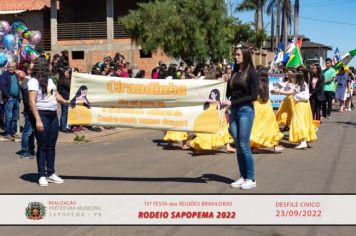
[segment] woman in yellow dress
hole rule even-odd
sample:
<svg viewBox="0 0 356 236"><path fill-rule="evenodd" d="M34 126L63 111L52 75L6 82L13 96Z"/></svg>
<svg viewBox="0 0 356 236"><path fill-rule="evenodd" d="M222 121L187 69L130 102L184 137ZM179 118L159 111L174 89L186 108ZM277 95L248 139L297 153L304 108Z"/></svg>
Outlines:
<svg viewBox="0 0 356 236"><path fill-rule="evenodd" d="M92 117L90 109L90 103L87 98L87 90L88 90L87 86L82 85L78 90L76 94L72 100L70 101L70 105L68 113L68 122L75 125L78 124L91 124L92 120Z"/></svg>
<svg viewBox="0 0 356 236"><path fill-rule="evenodd" d="M278 145L280 141L283 137L283 135L280 131L269 97L269 89L268 72L265 68L258 73L259 80L259 84L258 99L254 102L255 116L253 124L250 138L250 142L251 148L255 149L264 148L269 148L273 147L275 152L281 152L284 148Z"/></svg>
<svg viewBox="0 0 356 236"><path fill-rule="evenodd" d="M291 124L291 120L293 115L294 107L293 97L292 95L288 95L282 102L276 114L276 118L277 122L280 127L284 127L285 130L289 128ZM284 91L288 91L295 86L294 83L294 75L295 71L292 69L288 69L287 74L287 78L288 80L283 88Z"/></svg>
<svg viewBox="0 0 356 236"><path fill-rule="evenodd" d="M168 143L168 147L173 147L173 142L180 141L182 141L182 150L188 150L191 148L187 145L187 141L189 137L187 132L177 131L167 131L164 137L164 141L167 141Z"/></svg>
<svg viewBox="0 0 356 236"><path fill-rule="evenodd" d="M194 124L195 138L189 142L194 150L194 154L198 154L202 151L207 150L212 150L217 149L223 146L228 145L232 138L229 132L229 126L224 112L222 115L221 124L220 123L220 118L221 112L219 112L221 108L220 97L220 93L218 89L213 89L210 94L208 101L204 105L204 111L199 115ZM202 130L206 130L210 133L204 133L198 132ZM226 146L229 152L233 152L233 149Z"/></svg>
<svg viewBox="0 0 356 236"><path fill-rule="evenodd" d="M280 91L280 89L274 89L274 93L275 92L287 95L292 95L294 102L294 112L292 117L290 130L289 137L289 141L294 143L298 143L300 144L294 148L299 149L305 149L309 147L308 142L311 142L317 140L317 137L315 131L315 127L313 123L313 118L311 108L309 101L309 90L307 85L304 80L304 74L298 71L295 76L296 82L296 87L287 91Z"/></svg>

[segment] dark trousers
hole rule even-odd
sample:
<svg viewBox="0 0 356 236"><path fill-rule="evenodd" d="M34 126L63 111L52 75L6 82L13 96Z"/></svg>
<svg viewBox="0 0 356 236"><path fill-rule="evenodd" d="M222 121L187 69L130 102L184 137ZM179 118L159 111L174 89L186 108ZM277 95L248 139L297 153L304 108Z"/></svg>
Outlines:
<svg viewBox="0 0 356 236"><path fill-rule="evenodd" d="M332 101L334 94L334 92L330 91L324 91L325 96L326 100L324 102L323 100L322 107L322 111L323 117L326 117L331 116L332 105Z"/></svg>
<svg viewBox="0 0 356 236"><path fill-rule="evenodd" d="M312 96L310 99L310 103L313 117L311 117L315 120L320 120L321 114L320 114L322 102L317 99L319 98Z"/></svg>
<svg viewBox="0 0 356 236"><path fill-rule="evenodd" d="M58 117L56 111L38 111L44 128L43 132L38 132L36 128L36 122L33 116L31 114L31 120L32 126L35 130L35 135L37 142L37 162L38 172L40 177L51 176L55 171L55 149L58 136L59 128Z"/></svg>

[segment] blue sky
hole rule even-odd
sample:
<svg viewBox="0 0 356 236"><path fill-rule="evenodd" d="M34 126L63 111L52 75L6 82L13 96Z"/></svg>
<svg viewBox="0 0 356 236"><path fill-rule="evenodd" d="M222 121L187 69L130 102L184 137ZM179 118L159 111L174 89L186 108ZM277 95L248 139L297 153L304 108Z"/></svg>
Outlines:
<svg viewBox="0 0 356 236"><path fill-rule="evenodd" d="M299 33L311 39L311 41L321 43L325 45L332 46L333 51L329 51L329 56L332 57L334 49L338 46L341 56L351 50L356 48L356 0L300 0L300 10ZM254 12L236 12L235 15L244 22L249 22L254 20ZM264 24L269 35L271 26L270 23L271 20L269 16L264 15ZM356 67L356 57L349 64ZM242 2L242 0L234 0L235 4ZM293 5L295 0L291 0Z"/></svg>

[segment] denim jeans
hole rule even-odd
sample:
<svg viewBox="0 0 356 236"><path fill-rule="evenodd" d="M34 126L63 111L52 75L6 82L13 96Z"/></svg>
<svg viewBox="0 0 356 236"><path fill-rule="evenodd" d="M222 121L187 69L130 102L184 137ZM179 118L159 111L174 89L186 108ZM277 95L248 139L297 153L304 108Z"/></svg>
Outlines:
<svg viewBox="0 0 356 236"><path fill-rule="evenodd" d="M6 101L5 106L5 114L6 118L5 119L5 134L8 135L15 135L17 131L17 121L19 117L19 100L11 97L10 99Z"/></svg>
<svg viewBox="0 0 356 236"><path fill-rule="evenodd" d="M60 129L63 130L67 128L67 123L68 109L68 105L63 105L62 103L61 107L61 111L60 124Z"/></svg>
<svg viewBox="0 0 356 236"><path fill-rule="evenodd" d="M250 139L251 131L254 119L254 108L252 104L245 104L243 105L234 105L231 107L230 122L230 130L235 142L237 157L238 164L241 177L245 179L255 180L254 167L254 162L250 145Z"/></svg>
<svg viewBox="0 0 356 236"><path fill-rule="evenodd" d="M37 162L38 172L40 177L49 176L56 172L54 167L55 163L55 149L59 131L57 111L38 111L44 128L43 132L38 132L36 128L36 122L33 116L31 114L31 123L35 130L35 135L37 142ZM45 172L47 167L47 173Z"/></svg>
<svg viewBox="0 0 356 236"><path fill-rule="evenodd" d="M33 154L34 152L35 145L34 144L34 130L31 124L30 119L30 112L24 112L24 118L25 118L23 131L21 139L21 152L25 154Z"/></svg>
<svg viewBox="0 0 356 236"><path fill-rule="evenodd" d="M5 127L5 119L4 121L5 117L5 108L4 104L0 104L0 127L3 128Z"/></svg>

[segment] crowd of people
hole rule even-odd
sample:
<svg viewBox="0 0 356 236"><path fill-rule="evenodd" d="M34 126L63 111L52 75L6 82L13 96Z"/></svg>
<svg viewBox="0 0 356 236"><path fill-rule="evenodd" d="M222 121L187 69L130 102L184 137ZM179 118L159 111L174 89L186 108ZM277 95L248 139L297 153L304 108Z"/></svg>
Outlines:
<svg viewBox="0 0 356 236"><path fill-rule="evenodd" d="M182 142L182 150L193 149L196 155L225 147L228 152L237 154L240 178L230 186L237 188L248 189L257 187L254 170L253 153L258 153L261 149L272 148L275 153L282 152L284 148L280 142L288 131L288 141L296 144L295 149L307 149L313 141L317 140L316 132L323 118L330 120L333 100L339 101L339 113L353 110L352 98L355 81L355 72L354 67L333 69L331 59L326 59L326 68L323 72L319 64L314 64L307 68L303 66L283 70L285 80L275 84L270 92L268 69L262 66L254 66L249 48L239 47L236 51L235 64L217 63L187 65L183 62L167 65L161 62L151 72L150 79L166 79L221 80L227 82L227 94L220 94L219 90L211 91L208 104L204 105L205 110L219 110L224 114L220 131L214 134L171 131L165 132L164 139L170 148L176 142ZM11 141L17 138L17 125L22 99L24 122L21 139L21 150L17 153L21 158L32 159L36 154L40 186L47 186L48 182L63 183L62 179L56 174L54 168L56 143L59 131L67 133L84 131L82 126L68 126L67 121L69 106L78 97L70 98L70 88L72 72L79 70L70 67L67 50L57 54L51 60L47 54L29 63L18 65L13 61L0 73L0 127L5 131L2 133L4 140ZM121 53L117 53L114 58L108 56L93 66L91 74L129 78L147 78L145 72L130 64ZM269 97L271 93L286 95L277 112L274 111ZM61 114L58 120L57 105L61 107ZM81 98L86 100L86 94L79 90ZM37 142L37 154L35 150L35 138Z"/></svg>

